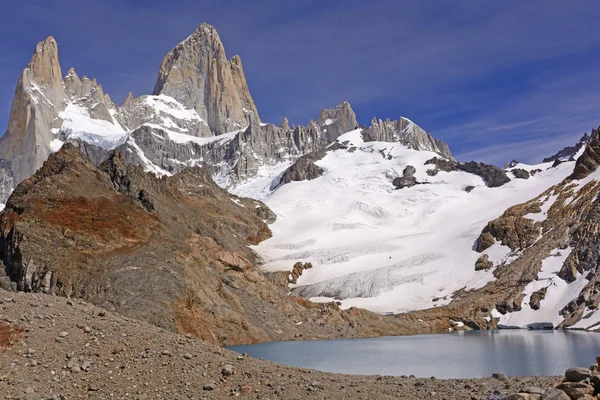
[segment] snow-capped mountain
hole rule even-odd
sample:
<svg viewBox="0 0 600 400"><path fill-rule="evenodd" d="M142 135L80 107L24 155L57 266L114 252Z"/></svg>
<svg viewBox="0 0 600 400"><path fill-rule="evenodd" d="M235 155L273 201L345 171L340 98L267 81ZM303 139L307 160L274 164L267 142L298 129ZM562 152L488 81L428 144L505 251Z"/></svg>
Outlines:
<svg viewBox="0 0 600 400"><path fill-rule="evenodd" d="M324 148L342 134L357 127L355 114L347 102L322 111L317 121L310 121L307 126L289 126L286 119L280 126L262 123L247 86L240 58L235 56L229 60L215 28L203 23L196 31L170 51L162 62L153 94L135 98L130 94L121 106L116 105L96 81L85 77L80 79L72 67L62 79L57 42L51 37L38 45L28 66L23 72L16 89L8 129L0 141L0 186L0 202L4 202L14 186L31 175L66 141L73 143L97 164L105 160L113 149L119 148L128 162L143 165L146 170L165 175L174 174L189 166L204 165L210 168L217 181L223 186L228 186L271 170L281 163L291 164L299 156ZM448 146L434 139L411 121L402 118L396 122L379 122L371 128L373 140L400 140L413 148L434 150L446 157L451 157Z"/></svg>
<svg viewBox="0 0 600 400"><path fill-rule="evenodd" d="M286 118L280 125L262 123L245 80L241 60L236 56L228 60L216 30L205 23L167 54L161 65L153 94L134 98L131 94L118 106L95 80L80 78L72 67L63 79L56 41L51 37L40 43L17 85L8 128L0 143L0 202L5 202L14 186L33 175L50 155L69 141L98 166L117 149L124 161L161 176L176 174L191 166L207 166L216 182L236 195L263 200L279 217L272 227L274 237L256 246L266 272L291 271L299 261L313 264L290 287L290 293L319 301L341 300L343 308L356 306L384 313L414 313L417 322L441 329L460 323L475 328L540 324L589 327L582 318L593 322L600 297L595 291L595 266L591 260L597 253L591 227L584 228L586 218L594 220L595 196L598 192L595 155L598 135L586 136L574 147L565 149L536 166L513 162L506 170L476 162L461 163L454 159L447 144L435 138L407 118L374 120L369 127L359 127L353 110L348 102L322 111L317 119L304 126L290 126Z"/></svg>

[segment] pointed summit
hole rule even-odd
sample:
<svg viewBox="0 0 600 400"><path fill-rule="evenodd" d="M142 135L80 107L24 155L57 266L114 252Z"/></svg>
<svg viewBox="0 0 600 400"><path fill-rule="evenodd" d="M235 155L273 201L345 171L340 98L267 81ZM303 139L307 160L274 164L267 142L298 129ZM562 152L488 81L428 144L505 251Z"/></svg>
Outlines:
<svg viewBox="0 0 600 400"><path fill-rule="evenodd" d="M356 128L358 124L356 118L356 116L349 103L346 101L336 107L322 110L318 119L317 124L323 132L324 132L329 143L333 142L337 137Z"/></svg>
<svg viewBox="0 0 600 400"><path fill-rule="evenodd" d="M195 32L170 51L162 61L153 94L158 95L163 94L174 98L187 107L195 109L199 116L207 122L212 132L217 135L242 128L252 122L261 122L247 85L240 58L235 55L231 60L227 59L224 47L215 28L204 22Z"/></svg>
<svg viewBox="0 0 600 400"><path fill-rule="evenodd" d="M53 140L52 128L57 128L59 123L59 114L65 107L66 98L58 55L58 45L52 36L37 44L28 66L24 69L16 86L11 109L7 131L0 140L0 157L8 161L16 184L32 175L43 163L51 152L49 144Z"/></svg>

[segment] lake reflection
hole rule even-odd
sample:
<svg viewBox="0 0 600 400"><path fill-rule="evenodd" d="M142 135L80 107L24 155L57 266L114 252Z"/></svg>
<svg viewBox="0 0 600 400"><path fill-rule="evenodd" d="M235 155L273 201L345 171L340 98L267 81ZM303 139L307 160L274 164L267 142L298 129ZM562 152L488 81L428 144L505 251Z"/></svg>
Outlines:
<svg viewBox="0 0 600 400"><path fill-rule="evenodd" d="M494 372L501 372L507 375L562 375L567 368L574 366L589 366L594 363L596 355L600 355L600 334L577 331L548 331L500 330L496 331L470 331L442 334L379 338L265 343L254 345L228 347L229 349L282 364L331 372L355 374L404 375L415 375L419 377L456 378L487 377Z"/></svg>

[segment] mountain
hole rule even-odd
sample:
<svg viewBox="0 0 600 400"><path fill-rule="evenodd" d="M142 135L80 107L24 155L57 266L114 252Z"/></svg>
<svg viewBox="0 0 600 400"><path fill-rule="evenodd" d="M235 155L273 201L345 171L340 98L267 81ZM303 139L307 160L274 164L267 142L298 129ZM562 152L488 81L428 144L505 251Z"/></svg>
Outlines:
<svg viewBox="0 0 600 400"><path fill-rule="evenodd" d="M278 125L262 122L249 91L239 56L228 59L216 30L206 23L170 51L161 64L153 94L135 98L130 94L120 106L113 102L96 80L78 76L72 67L63 79L54 38L40 43L17 85L7 133L0 139L0 200L7 202L1 217L0 253L6 269L6 286L79 297L170 329L185 331L219 344L288 339L301 334L311 337L362 336L505 326L574 326L594 329L599 295L595 292L595 202L600 143L596 131L535 166L512 162L504 169L474 161L457 162L448 146L404 116L395 121L374 118L369 127L360 126L349 102L325 109L305 126L291 126L286 118ZM364 310L396 315L386 319Z"/></svg>
<svg viewBox="0 0 600 400"><path fill-rule="evenodd" d="M105 160L113 149L118 148L126 162L141 165L144 170L167 176L180 172L188 166L203 165L210 168L213 176L220 185L227 187L290 164L300 156L325 148L340 135L357 127L356 117L349 103L345 102L336 107L322 110L316 122L311 121L305 126L289 126L287 120L279 126L262 123L246 82L240 57L235 56L228 60L222 43L215 29L205 22L191 35L172 49L162 61L153 94L135 98L130 94L120 106L114 103L99 83L86 77L80 78L72 67L62 79L57 42L51 37L39 43L28 67L24 70L16 88L8 129L0 141L0 202L5 202L14 186L38 170L51 153L56 151L67 141L82 150L97 166ZM388 120L384 139L377 136L378 128L372 127L372 140L400 141L417 149L433 150L445 157L451 157L448 147L405 118L393 123Z"/></svg>
<svg viewBox="0 0 600 400"><path fill-rule="evenodd" d="M207 121L210 130L218 135L243 128L251 122L261 123L258 112L249 92L242 66L241 59L237 55L227 61L224 47L216 30L204 22L194 33L170 51L164 59L160 67L158 78L154 90L154 95L166 95L175 99L181 104L188 108L194 109L203 120Z"/></svg>
<svg viewBox="0 0 600 400"><path fill-rule="evenodd" d="M600 164L600 139L595 129L587 145L560 164L550 161L535 165L516 163L505 170L479 163L458 163L429 151L417 151L399 142L365 141L365 130L358 129L342 135L307 168L307 176L297 173L272 190L275 178L256 179L232 190L263 200L279 217L272 226L273 236L254 248L262 258L264 271L291 271L298 260L312 264L291 285L291 293L317 301L341 301L342 308L355 307L410 317L433 331L466 326L477 329L503 327L570 327L593 329L600 327L600 314L596 313L600 299L597 281L596 209L600 186L597 168Z"/></svg>
<svg viewBox="0 0 600 400"><path fill-rule="evenodd" d="M171 177L159 177L125 161L117 149L98 168L72 144L65 144L58 152L53 154L33 176L18 185L0 216L0 258L4 266L0 273L0 287L82 298L104 308L175 331L186 333L219 345L309 338L345 336L350 337L412 332L406 320L387 318L362 310L340 310L336 303L317 304L286 294L287 274L264 275L259 269L256 255L248 246L257 244L271 236L269 226L277 217L260 201L233 195L215 184L206 168L191 167Z"/></svg>
<svg viewBox="0 0 600 400"><path fill-rule="evenodd" d="M568 146L559 151L555 154L549 157L543 159L543 162L565 161L568 160L573 161L575 156L580 152L582 148L586 146L591 140L591 136L585 133L576 145L572 146Z"/></svg>

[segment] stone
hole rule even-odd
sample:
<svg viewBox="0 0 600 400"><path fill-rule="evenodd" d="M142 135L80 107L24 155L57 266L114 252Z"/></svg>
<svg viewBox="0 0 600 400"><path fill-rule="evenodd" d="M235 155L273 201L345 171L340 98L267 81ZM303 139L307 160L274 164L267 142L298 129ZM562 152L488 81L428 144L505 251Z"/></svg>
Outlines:
<svg viewBox="0 0 600 400"><path fill-rule="evenodd" d="M226 376L230 376L234 374L234 369L233 365L227 364L222 367L221 372L222 375L228 377Z"/></svg>
<svg viewBox="0 0 600 400"><path fill-rule="evenodd" d="M396 189L400 189L407 188L420 184L414 176L416 172L416 168L412 165L408 165L404 168L402 176L394 179L392 183Z"/></svg>
<svg viewBox="0 0 600 400"><path fill-rule="evenodd" d="M239 389L240 394L245 395L251 394L253 389L251 388L253 387L246 385L242 385L244 386L240 386Z"/></svg>
<svg viewBox="0 0 600 400"><path fill-rule="evenodd" d="M213 391L215 389L215 385L214 383L211 383L203 385L203 390L208 391Z"/></svg>
<svg viewBox="0 0 600 400"><path fill-rule="evenodd" d="M492 262L487 254L485 254L478 258L476 262L475 267L475 271L486 271L490 269L494 266Z"/></svg>
<svg viewBox="0 0 600 400"><path fill-rule="evenodd" d="M576 382L563 382L556 388L563 391L567 394L570 399L578 399L586 395L593 395L594 391L594 387L588 384Z"/></svg>
<svg viewBox="0 0 600 400"><path fill-rule="evenodd" d="M545 390L538 387L528 386L530 387L525 387L519 391L521 392L519 393L537 394L541 395L542 394L546 391Z"/></svg>
<svg viewBox="0 0 600 400"><path fill-rule="evenodd" d="M542 395L541 394L540 400L570 400L570 397L563 391L556 388L550 388L546 389Z"/></svg>
<svg viewBox="0 0 600 400"><path fill-rule="evenodd" d="M504 381L506 380L506 376L502 373L493 373L492 376L492 378L502 381Z"/></svg>
<svg viewBox="0 0 600 400"><path fill-rule="evenodd" d="M69 334L69 333L65 331L62 331L57 335L61 338L66 338Z"/></svg>
<svg viewBox="0 0 600 400"><path fill-rule="evenodd" d="M182 356L186 359L189 360L193 358L193 355L190 353L186 353Z"/></svg>
<svg viewBox="0 0 600 400"><path fill-rule="evenodd" d="M530 173L526 170L519 168L514 168L516 169L512 169L511 172L515 177L515 178L522 179L527 179L530 177Z"/></svg>
<svg viewBox="0 0 600 400"><path fill-rule="evenodd" d="M565 378L566 382L579 382L586 379L590 379L594 376L590 369L581 367L574 367L566 370L565 374Z"/></svg>

